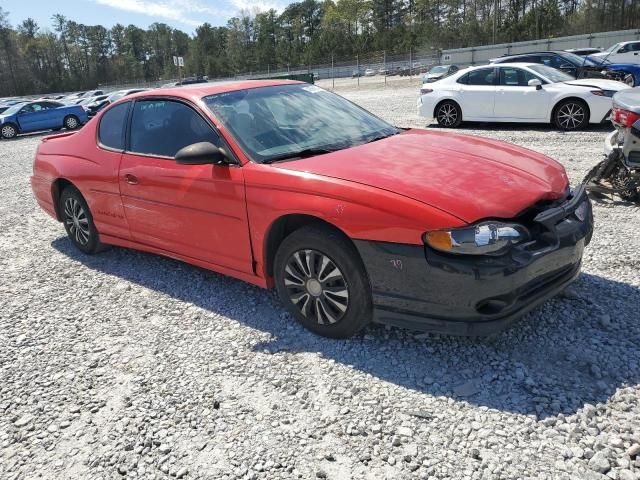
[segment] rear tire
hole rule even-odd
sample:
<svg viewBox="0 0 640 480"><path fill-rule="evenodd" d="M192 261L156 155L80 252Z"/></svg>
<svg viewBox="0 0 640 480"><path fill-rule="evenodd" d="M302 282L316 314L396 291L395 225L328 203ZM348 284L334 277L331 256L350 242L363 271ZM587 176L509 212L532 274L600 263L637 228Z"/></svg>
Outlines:
<svg viewBox="0 0 640 480"><path fill-rule="evenodd" d="M558 129L566 131L580 130L588 124L590 113L587 105L584 101L576 99L568 99L557 104L553 111L553 123Z"/></svg>
<svg viewBox="0 0 640 480"><path fill-rule="evenodd" d="M94 254L104 249L104 246L100 243L99 234L95 226L92 215L85 200L79 191L74 187L69 186L65 188L60 196L59 205L59 209L66 232L73 244L81 251L86 254Z"/></svg>
<svg viewBox="0 0 640 480"><path fill-rule="evenodd" d="M80 127L80 120L74 115L68 115L64 120L64 127L68 130L74 130Z"/></svg>
<svg viewBox="0 0 640 480"><path fill-rule="evenodd" d="M274 264L276 288L282 302L294 318L307 329L321 336L332 338L348 338L359 332L370 323L372 315L371 290L365 268L357 251L351 242L340 232L324 225L309 225L295 231L285 238L277 251Z"/></svg>
<svg viewBox="0 0 640 480"><path fill-rule="evenodd" d="M462 111L459 105L453 101L444 101L437 105L434 112L434 115L438 124L443 127L448 128L457 128L462 122Z"/></svg>
<svg viewBox="0 0 640 480"><path fill-rule="evenodd" d="M18 130L16 126L12 124L8 123L3 125L2 126L0 130L0 134L3 139L12 139L16 137L18 133Z"/></svg>

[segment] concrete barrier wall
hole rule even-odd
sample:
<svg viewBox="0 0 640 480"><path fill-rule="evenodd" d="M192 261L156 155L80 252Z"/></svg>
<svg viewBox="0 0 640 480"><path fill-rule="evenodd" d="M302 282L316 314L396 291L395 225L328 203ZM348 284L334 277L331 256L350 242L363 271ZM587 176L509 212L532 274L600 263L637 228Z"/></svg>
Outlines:
<svg viewBox="0 0 640 480"><path fill-rule="evenodd" d="M506 54L514 54L550 50L562 50L585 47L597 47L605 49L618 42L634 40L640 40L640 29L627 30L596 33L528 41L499 44L446 50L442 50L441 63L446 64L454 64L462 66L484 64L489 62L489 60Z"/></svg>

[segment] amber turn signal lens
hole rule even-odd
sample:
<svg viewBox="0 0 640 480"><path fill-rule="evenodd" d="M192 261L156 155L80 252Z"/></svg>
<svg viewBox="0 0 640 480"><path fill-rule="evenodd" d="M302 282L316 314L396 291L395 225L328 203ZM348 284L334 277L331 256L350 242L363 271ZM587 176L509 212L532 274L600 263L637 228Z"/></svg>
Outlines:
<svg viewBox="0 0 640 480"><path fill-rule="evenodd" d="M439 250L446 251L450 251L452 248L452 240L450 232L446 231L433 231L425 234L425 238L426 242L432 247Z"/></svg>

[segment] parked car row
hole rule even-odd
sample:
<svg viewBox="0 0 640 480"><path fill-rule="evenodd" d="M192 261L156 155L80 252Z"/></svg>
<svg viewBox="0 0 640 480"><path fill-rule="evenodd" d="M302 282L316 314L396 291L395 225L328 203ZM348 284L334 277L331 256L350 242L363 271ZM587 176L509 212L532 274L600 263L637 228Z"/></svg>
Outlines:
<svg viewBox="0 0 640 480"><path fill-rule="evenodd" d="M120 90L106 93L102 90L94 90L66 95L55 95L43 97L39 99L10 98L0 99L0 137L4 139L11 139L20 134L39 131L52 130L56 131L61 129L74 130L83 126L103 108L125 96L147 90L142 88Z"/></svg>

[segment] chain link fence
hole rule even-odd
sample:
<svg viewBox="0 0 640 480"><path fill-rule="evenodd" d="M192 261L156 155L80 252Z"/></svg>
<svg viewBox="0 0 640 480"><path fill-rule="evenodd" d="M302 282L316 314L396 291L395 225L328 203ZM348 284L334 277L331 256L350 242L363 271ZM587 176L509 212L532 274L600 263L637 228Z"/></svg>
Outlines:
<svg viewBox="0 0 640 480"><path fill-rule="evenodd" d="M420 85L423 75L432 67L441 63L452 64L462 67L487 63L492 58L502 55L539 50L575 48L592 45L606 48L619 41L640 39L640 29L605 32L537 40L445 50L438 50L434 48L422 48L399 54L390 54L384 51L345 57L327 56L322 63L301 65L293 64L284 66L266 65L257 71L240 72L232 76L210 78L211 81L222 80L256 79L303 74L312 74L315 82L322 87L336 90L354 88L364 85L368 87L392 84ZM101 88L112 90L128 88L155 88L167 83L179 81L175 78L152 81L137 81L122 83L103 84Z"/></svg>
<svg viewBox="0 0 640 480"><path fill-rule="evenodd" d="M313 74L314 82L325 88L335 89L348 88L356 88L362 85L376 85L383 86L390 82L401 82L420 85L422 76L433 66L439 64L440 52L430 49L426 51L411 52L389 55L385 51L339 58L332 56L326 59L325 63L302 65L289 65L276 68L270 65L258 71L243 72L232 76L209 78L210 81L220 81L250 79L261 79L300 74ZM115 90L133 88L156 88L168 83L177 82L178 78L149 81L115 82L99 85L101 89Z"/></svg>

